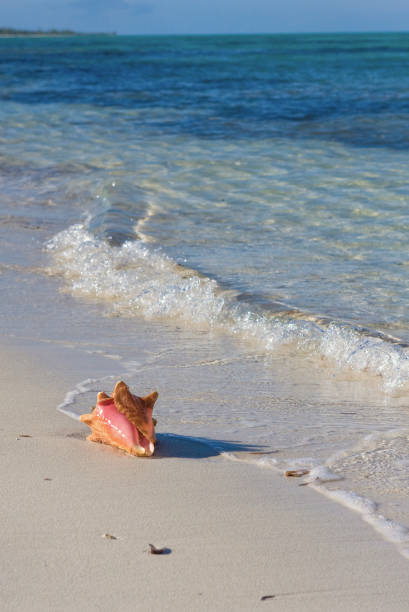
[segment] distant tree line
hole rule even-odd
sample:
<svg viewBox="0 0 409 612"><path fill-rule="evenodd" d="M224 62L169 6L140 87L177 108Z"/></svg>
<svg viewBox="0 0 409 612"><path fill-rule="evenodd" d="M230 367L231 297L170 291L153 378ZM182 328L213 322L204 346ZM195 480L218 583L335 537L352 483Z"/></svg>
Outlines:
<svg viewBox="0 0 409 612"><path fill-rule="evenodd" d="M33 36L31 35L40 36L78 36L85 35L85 33L76 32L72 30L68 29L52 29L44 30L40 29L34 30L18 29L6 27L0 27L0 36ZM109 34L115 34L114 32Z"/></svg>

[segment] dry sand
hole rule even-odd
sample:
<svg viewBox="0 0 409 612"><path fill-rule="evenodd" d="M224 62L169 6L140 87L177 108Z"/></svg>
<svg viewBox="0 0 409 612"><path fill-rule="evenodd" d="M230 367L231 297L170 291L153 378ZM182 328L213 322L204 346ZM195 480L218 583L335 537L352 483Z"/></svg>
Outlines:
<svg viewBox="0 0 409 612"><path fill-rule="evenodd" d="M95 371L108 373L109 363L62 346L16 342L4 347L0 359L2 391L1 452L2 457L0 514L2 530L0 579L1 583L0 609L10 611L104 610L126 611L175 610L373 611L406 611L409 607L409 562L357 515L308 489L266 470L216 457L208 447L187 439L162 438L160 451L152 459L137 459L85 441L86 428L54 410L69 389ZM147 544L170 547L170 555L150 555ZM106 532L117 539L103 538Z"/></svg>

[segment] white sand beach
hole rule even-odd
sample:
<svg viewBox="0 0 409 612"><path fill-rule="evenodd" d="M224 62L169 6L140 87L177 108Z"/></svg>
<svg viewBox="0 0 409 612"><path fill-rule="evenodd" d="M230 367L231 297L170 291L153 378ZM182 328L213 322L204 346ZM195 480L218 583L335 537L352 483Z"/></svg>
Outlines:
<svg viewBox="0 0 409 612"><path fill-rule="evenodd" d="M2 525L1 580L1 608L8 611L95 610L273 610L286 611L405 611L409 600L409 562L356 514L309 489L264 469L228 461L203 445L185 438L161 438L158 452L152 459L137 459L110 448L85 442L86 428L55 410L65 394L77 381L109 369L103 358L85 356L74 349L8 339L1 352L2 414L2 455L0 516ZM162 556L149 554L149 543L170 548L170 553Z"/></svg>

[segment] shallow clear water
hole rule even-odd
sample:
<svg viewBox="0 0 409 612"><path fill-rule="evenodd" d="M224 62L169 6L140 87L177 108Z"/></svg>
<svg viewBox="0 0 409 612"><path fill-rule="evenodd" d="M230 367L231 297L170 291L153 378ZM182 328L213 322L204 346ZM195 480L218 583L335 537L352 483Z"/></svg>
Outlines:
<svg viewBox="0 0 409 612"><path fill-rule="evenodd" d="M408 34L170 37L94 37L26 39L0 39L0 244L3 329L6 333L74 343L88 351L101 350L102 332L121 364L132 364L143 320L152 331L158 355L166 355L155 371L167 392L161 420L169 431L272 447L280 453L270 464L283 468L299 461L312 467L324 463L351 482L351 488L381 501L389 513L401 520L409 490L406 471L408 451L406 394L409 382L407 293L409 268L408 247L409 78L407 74ZM142 372L151 372L151 358L141 349L138 368L124 368L132 383L138 384ZM182 394L174 380L184 381L188 388ZM59 285L82 302L57 292Z"/></svg>

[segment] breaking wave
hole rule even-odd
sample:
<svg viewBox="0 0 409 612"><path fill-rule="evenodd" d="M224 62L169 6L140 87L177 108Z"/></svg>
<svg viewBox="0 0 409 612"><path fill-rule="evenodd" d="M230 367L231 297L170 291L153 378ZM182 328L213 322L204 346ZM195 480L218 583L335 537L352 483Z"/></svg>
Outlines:
<svg viewBox="0 0 409 612"><path fill-rule="evenodd" d="M407 347L395 339L375 331L356 328L350 325L319 318L279 304L272 305L272 309L262 309L233 290L224 289L214 280L178 264L162 252L138 240L128 240L116 246L90 232L84 224L77 224L57 234L46 246L52 260L50 273L63 276L69 290L73 295L103 302L112 314L131 317L140 315L148 319L174 319L189 325L215 329L237 335L248 340L255 341L267 355L285 345L293 345L297 350L328 359L340 367L349 367L359 372L366 371L373 375L381 376L387 390L400 387L409 381L409 363Z"/></svg>

